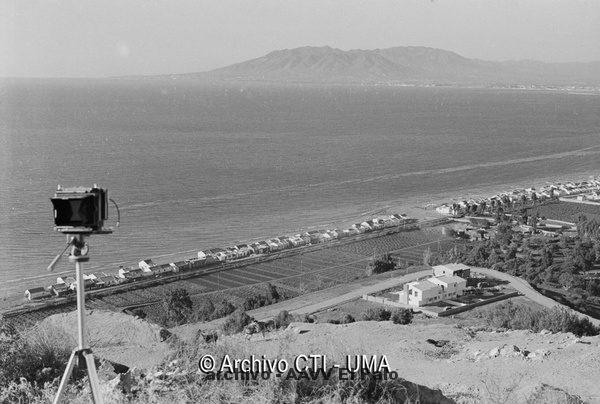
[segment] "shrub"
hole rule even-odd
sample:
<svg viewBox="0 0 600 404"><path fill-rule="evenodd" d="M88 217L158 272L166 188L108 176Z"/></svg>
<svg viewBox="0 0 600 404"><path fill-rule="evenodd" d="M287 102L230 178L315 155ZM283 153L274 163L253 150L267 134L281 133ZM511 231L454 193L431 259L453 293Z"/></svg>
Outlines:
<svg viewBox="0 0 600 404"><path fill-rule="evenodd" d="M528 307L515 305L509 300L508 302L488 310L485 315L488 324L494 327L513 329L526 329L538 332L544 329L554 332L570 332L578 336L591 336L600 334L600 328L595 326L586 318L581 318L566 309L554 307L550 309L546 308L539 310L534 310Z"/></svg>
<svg viewBox="0 0 600 404"><path fill-rule="evenodd" d="M282 310L275 319L274 322L275 328L280 328L287 327L290 323L294 321L294 316L286 310Z"/></svg>
<svg viewBox="0 0 600 404"><path fill-rule="evenodd" d="M270 283L267 283L266 288L267 286L267 298L268 298L270 302L269 304L275 303L275 302L279 301L281 297L276 287Z"/></svg>
<svg viewBox="0 0 600 404"><path fill-rule="evenodd" d="M212 301L208 298L204 298L196 305L198 306L195 312L197 317L199 321L207 321L213 318L213 314L215 311L215 307Z"/></svg>
<svg viewBox="0 0 600 404"><path fill-rule="evenodd" d="M365 313L363 313L363 320L366 321L387 321L390 319L391 315L391 311L381 308L377 307L379 308L371 308L367 309Z"/></svg>
<svg viewBox="0 0 600 404"><path fill-rule="evenodd" d="M394 270L396 267L396 262L390 254L384 254L384 255L376 259L370 264L367 267L366 271L367 275L379 274Z"/></svg>
<svg viewBox="0 0 600 404"><path fill-rule="evenodd" d="M345 314L342 319L341 322L341 324L348 324L353 323L356 321L354 317L353 316L349 314Z"/></svg>
<svg viewBox="0 0 600 404"><path fill-rule="evenodd" d="M315 323L315 317L312 315L305 314L302 320L303 322L308 323Z"/></svg>
<svg viewBox="0 0 600 404"><path fill-rule="evenodd" d="M236 311L228 317L223 324L222 327L223 332L228 335L242 332L247 325L255 320L243 311Z"/></svg>
<svg viewBox="0 0 600 404"><path fill-rule="evenodd" d="M162 304L164 309L163 322L162 320L163 325L168 326L173 324L178 325L186 323L190 314L191 314L192 302L187 290L180 288L171 291L164 296Z"/></svg>
<svg viewBox="0 0 600 404"><path fill-rule="evenodd" d="M401 325L410 324L412 321L413 317L413 313L412 309L409 309L404 308L397 310L393 313L392 318L392 322L395 324L403 324Z"/></svg>
<svg viewBox="0 0 600 404"><path fill-rule="evenodd" d="M221 303L216 306L211 318L216 319L228 316L230 314L235 312L236 311L236 307L230 302L226 300L222 300Z"/></svg>
<svg viewBox="0 0 600 404"><path fill-rule="evenodd" d="M354 317L352 315L348 314L344 314L344 316L340 319L331 319L327 321L328 323L333 324L339 325L340 324L348 324L353 323L356 321Z"/></svg>
<svg viewBox="0 0 600 404"><path fill-rule="evenodd" d="M2 338L0 338L0 391L10 383L19 381L22 376L35 387L42 387L45 382L49 382L62 375L72 349L75 344L71 337L62 330L52 327L43 327L39 325L23 333L18 333L13 330L1 330Z"/></svg>

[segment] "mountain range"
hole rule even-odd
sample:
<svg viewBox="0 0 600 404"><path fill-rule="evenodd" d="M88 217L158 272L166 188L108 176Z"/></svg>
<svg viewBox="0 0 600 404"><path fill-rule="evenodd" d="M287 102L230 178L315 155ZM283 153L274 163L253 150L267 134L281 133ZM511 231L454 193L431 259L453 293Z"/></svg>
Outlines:
<svg viewBox="0 0 600 404"><path fill-rule="evenodd" d="M261 57L206 72L174 75L180 77L202 79L213 81L255 81L279 83L386 83L427 84L492 85L554 85L595 86L600 85L600 62L576 63L549 63L534 61L512 61L498 62L467 58L450 51L432 48L411 46L369 50L342 50L326 46L322 47L306 47L273 51Z"/></svg>

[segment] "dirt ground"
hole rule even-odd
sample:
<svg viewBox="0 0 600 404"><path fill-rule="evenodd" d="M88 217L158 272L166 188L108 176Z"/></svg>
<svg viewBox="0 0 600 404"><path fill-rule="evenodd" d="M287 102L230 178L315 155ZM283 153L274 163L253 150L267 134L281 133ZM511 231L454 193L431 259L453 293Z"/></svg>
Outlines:
<svg viewBox="0 0 600 404"><path fill-rule="evenodd" d="M105 311L88 311L86 318L87 338L95 356L104 359L131 367L144 368L148 369L162 362L169 352L169 347L167 343L162 341L160 333L162 328L158 326L135 317L121 313ZM54 315L46 318L37 326L50 330L56 328L64 331L71 337L71 341L64 341L75 348L78 336L77 317L77 311Z"/></svg>
<svg viewBox="0 0 600 404"><path fill-rule="evenodd" d="M600 337L586 337L578 338L569 333L549 334L524 331L490 332L472 330L448 324L425 324L397 325L387 322L360 322L344 325L293 323L287 330L264 336L258 334L252 336L249 342L245 336L238 335L226 338L218 343L244 347L240 350L232 351L232 355L264 355L269 358L286 356L291 359L298 354L323 354L339 363L344 363L346 355L362 354L369 355L385 355L392 368L397 370L400 377L416 383L441 390L445 395L462 403L526 403L538 389L552 386L591 403L600 403L600 365ZM427 342L427 339L448 341L445 346L439 348ZM566 402L555 400L541 402Z"/></svg>

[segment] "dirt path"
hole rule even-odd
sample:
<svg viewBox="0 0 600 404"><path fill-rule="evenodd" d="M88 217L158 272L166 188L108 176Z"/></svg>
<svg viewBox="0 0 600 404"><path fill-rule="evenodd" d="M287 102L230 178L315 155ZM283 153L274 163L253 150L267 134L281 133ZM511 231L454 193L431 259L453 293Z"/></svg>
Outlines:
<svg viewBox="0 0 600 404"><path fill-rule="evenodd" d="M283 310L300 315L314 313L359 298L364 295L399 286L426 276L431 275L431 270L424 270L402 275L400 271L395 271L389 275L381 275L311 293L247 312L250 316L260 321L264 321L274 318ZM578 312L547 297L536 291L523 279L501 272L485 268L471 267L472 271L510 282L512 287L533 301L545 307L563 307L580 317L588 318L595 325L600 327L600 321L582 313ZM225 319L221 318L210 322L191 324L174 327L171 331L177 334L184 339L193 338L198 330L212 330L220 328ZM391 276L386 280L384 276Z"/></svg>
<svg viewBox="0 0 600 404"><path fill-rule="evenodd" d="M310 293L247 312L251 316L260 321L264 321L275 317L283 310L296 314L308 314L323 310L359 298L365 294L369 294L398 286L407 282L413 281L431 274L431 270L423 270L402 275L402 271L397 271L393 273L367 278L354 282L337 286L319 291ZM172 328L171 331L177 334L184 339L193 338L198 330L205 330L218 329L225 319L218 319L204 323L188 324ZM385 279L386 275L391 277Z"/></svg>
<svg viewBox="0 0 600 404"><path fill-rule="evenodd" d="M511 286L513 287L525 296L535 302L547 308L558 307L564 308L576 315L580 317L589 319L595 326L600 326L600 320L594 318L588 315L581 313L566 306L554 300L543 295L530 286L528 282L521 278L513 276L509 274L486 268L476 267L471 267L471 271L481 273L496 278L510 282Z"/></svg>

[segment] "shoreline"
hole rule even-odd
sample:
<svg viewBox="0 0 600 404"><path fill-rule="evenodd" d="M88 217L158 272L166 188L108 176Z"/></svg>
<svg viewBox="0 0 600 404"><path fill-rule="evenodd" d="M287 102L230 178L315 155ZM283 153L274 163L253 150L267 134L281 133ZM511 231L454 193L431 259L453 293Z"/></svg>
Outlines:
<svg viewBox="0 0 600 404"><path fill-rule="evenodd" d="M406 214L421 221L446 217L434 211L436 207L444 203L465 199L484 197L507 191L511 191L518 188L538 187L551 183L584 180L594 175L591 171L584 172L550 176L529 180L523 180L507 183L482 185L477 187L459 188L451 192L428 193L404 199L396 199L380 202L373 205L371 210L363 212L361 216L347 217L340 220L334 219L328 223L310 224L297 229L280 232L284 234L289 234L321 228L334 228L329 226L345 228L359 221L366 220L372 216L383 215L390 212ZM15 284L8 290L2 291L3 295L0 301L0 309L5 310L18 306L24 301L22 294L25 289L32 287L32 283L22 284L22 278L7 280L3 282ZM160 255L153 257L159 263L188 258L202 247L198 249ZM258 236L243 240L231 238L223 246L254 242L277 236L272 234L263 236ZM62 273L69 273L69 271L59 273L43 274L31 279L45 280L58 276ZM112 269L106 268L100 268L90 272L105 271L111 273L116 272L116 268Z"/></svg>

